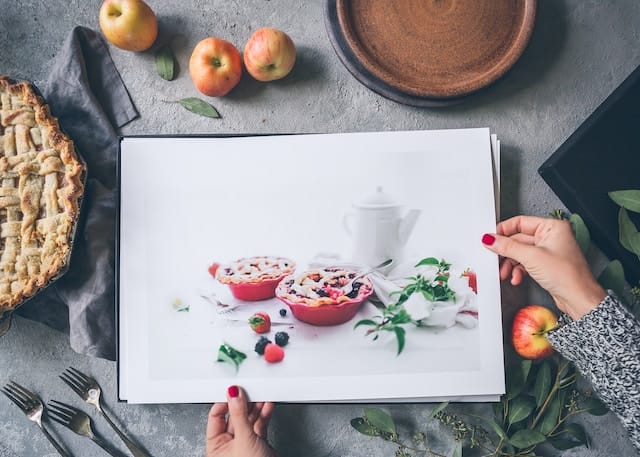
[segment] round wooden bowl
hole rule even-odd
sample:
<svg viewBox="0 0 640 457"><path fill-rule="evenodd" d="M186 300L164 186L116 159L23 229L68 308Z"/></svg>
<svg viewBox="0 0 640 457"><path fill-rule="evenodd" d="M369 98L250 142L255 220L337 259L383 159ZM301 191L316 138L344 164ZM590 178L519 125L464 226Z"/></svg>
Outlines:
<svg viewBox="0 0 640 457"><path fill-rule="evenodd" d="M336 0L336 9L340 28L348 45L359 62L367 71L391 87L412 96L439 99L460 97L474 92L494 82L506 73L522 54L531 36L535 20L536 0Z"/></svg>

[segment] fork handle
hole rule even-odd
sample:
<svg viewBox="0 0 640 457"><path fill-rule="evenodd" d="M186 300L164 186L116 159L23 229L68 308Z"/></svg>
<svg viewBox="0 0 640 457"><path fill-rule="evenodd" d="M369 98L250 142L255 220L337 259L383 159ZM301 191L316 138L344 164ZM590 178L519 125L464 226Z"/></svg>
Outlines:
<svg viewBox="0 0 640 457"><path fill-rule="evenodd" d="M64 457L72 457L56 440L43 425L39 424L38 424L43 433L59 454Z"/></svg>
<svg viewBox="0 0 640 457"><path fill-rule="evenodd" d="M99 411L104 418L107 422L118 435L132 454L135 457L150 457L152 456L143 450L126 436L114 423L111 419L101 407Z"/></svg>
<svg viewBox="0 0 640 457"><path fill-rule="evenodd" d="M109 447L106 443L96 436L94 435L89 435L88 437L106 452L110 455L114 457L123 457L122 453L117 452Z"/></svg>

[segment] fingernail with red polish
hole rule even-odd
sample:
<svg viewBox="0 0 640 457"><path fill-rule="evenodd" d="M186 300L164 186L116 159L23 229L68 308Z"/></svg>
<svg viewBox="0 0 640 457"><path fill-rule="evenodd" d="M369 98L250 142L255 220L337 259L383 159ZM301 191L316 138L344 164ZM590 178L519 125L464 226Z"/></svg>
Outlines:
<svg viewBox="0 0 640 457"><path fill-rule="evenodd" d="M233 385L228 388L228 395L233 398L238 397L239 393L239 389L238 386Z"/></svg>
<svg viewBox="0 0 640 457"><path fill-rule="evenodd" d="M482 243L489 246L493 245L496 239L493 235L489 234L484 234L482 237Z"/></svg>

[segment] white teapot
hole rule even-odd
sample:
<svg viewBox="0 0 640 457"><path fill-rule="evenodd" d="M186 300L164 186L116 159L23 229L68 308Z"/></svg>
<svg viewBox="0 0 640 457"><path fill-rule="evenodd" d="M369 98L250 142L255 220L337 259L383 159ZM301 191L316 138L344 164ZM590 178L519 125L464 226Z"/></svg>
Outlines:
<svg viewBox="0 0 640 457"><path fill-rule="evenodd" d="M378 185L376 192L353 204L353 210L346 214L343 219L344 228L353 240L353 247L352 260L369 266L374 266L388 259L392 259L395 266L403 259L405 246L414 228L421 211L416 209L409 210L403 217L401 213L402 205L398 204L391 196L383 191L382 187Z"/></svg>

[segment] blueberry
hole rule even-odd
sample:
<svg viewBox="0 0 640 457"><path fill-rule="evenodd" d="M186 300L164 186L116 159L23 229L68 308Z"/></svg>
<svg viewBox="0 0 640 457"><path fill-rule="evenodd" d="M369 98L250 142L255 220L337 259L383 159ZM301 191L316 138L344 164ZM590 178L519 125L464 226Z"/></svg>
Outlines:
<svg viewBox="0 0 640 457"><path fill-rule="evenodd" d="M261 336L256 344L254 349L256 353L260 354L258 355L263 355L267 344L271 343L271 341L267 338L263 336Z"/></svg>
<svg viewBox="0 0 640 457"><path fill-rule="evenodd" d="M279 312L280 316L285 317L287 313L287 310L283 308L279 310Z"/></svg>
<svg viewBox="0 0 640 457"><path fill-rule="evenodd" d="M277 332L275 335L275 343L279 346L283 347L287 345L289 340L289 335L285 332Z"/></svg>

